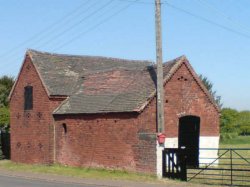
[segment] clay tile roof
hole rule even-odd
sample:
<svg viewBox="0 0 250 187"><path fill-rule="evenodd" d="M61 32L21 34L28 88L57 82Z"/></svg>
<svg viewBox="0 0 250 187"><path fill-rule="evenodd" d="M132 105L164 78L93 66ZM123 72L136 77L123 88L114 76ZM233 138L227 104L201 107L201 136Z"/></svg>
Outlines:
<svg viewBox="0 0 250 187"><path fill-rule="evenodd" d="M32 60L32 61L40 75L50 95L58 95L69 96L73 94L75 89L78 85L79 79L89 74L108 71L113 70L118 68L122 68L130 70L137 69L137 70L142 69L152 63L148 61L141 61L120 59L103 57L86 56L68 55L56 54L32 50L28 50L27 54L28 53Z"/></svg>
<svg viewBox="0 0 250 187"><path fill-rule="evenodd" d="M70 114L99 113L122 112L140 112L156 94L156 67L150 61L140 61L101 57L63 55L41 52L30 50L27 53L30 57L41 78L44 85L47 91L50 96L65 96L69 97L54 111L54 114ZM164 63L163 67L165 80L172 75L179 66L186 58L182 56L171 61Z"/></svg>
<svg viewBox="0 0 250 187"><path fill-rule="evenodd" d="M76 93L70 97L60 106L54 111L54 114L68 114L91 113L99 113L122 112L140 112L143 106L155 95L156 87L156 68L152 65L146 67L142 69L117 69L109 71L92 74L87 76L82 79L81 85ZM164 64L164 77L168 77L167 76L172 68L177 63L179 59L177 59Z"/></svg>

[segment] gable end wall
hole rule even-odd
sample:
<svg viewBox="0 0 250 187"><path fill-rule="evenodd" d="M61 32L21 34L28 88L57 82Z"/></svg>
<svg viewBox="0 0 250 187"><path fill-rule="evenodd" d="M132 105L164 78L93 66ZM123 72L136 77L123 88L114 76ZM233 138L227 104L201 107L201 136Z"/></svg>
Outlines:
<svg viewBox="0 0 250 187"><path fill-rule="evenodd" d="M10 105L10 115L11 137L11 160L16 162L29 163L37 163L48 164L53 163L53 147L54 143L53 132L53 121L52 111L62 102L59 100L49 99L47 94L36 70L28 55L27 54L21 71L11 96ZM33 86L33 109L24 111L24 87L28 85Z"/></svg>
<svg viewBox="0 0 250 187"><path fill-rule="evenodd" d="M165 89L165 128L168 138L178 137L178 132L179 118L183 116L192 115L200 117L200 136L219 136L219 113L214 105L202 89L193 76L185 63L183 63L171 78L166 84Z"/></svg>

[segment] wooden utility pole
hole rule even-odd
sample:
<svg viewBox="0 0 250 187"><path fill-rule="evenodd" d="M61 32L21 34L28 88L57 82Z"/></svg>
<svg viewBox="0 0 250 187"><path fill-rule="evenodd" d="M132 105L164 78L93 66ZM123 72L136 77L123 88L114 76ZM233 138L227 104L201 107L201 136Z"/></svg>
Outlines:
<svg viewBox="0 0 250 187"><path fill-rule="evenodd" d="M163 79L163 74L162 55L162 42L161 23L161 0L155 0L155 16L156 36L156 52L157 72L157 123L158 133L164 132L164 98Z"/></svg>

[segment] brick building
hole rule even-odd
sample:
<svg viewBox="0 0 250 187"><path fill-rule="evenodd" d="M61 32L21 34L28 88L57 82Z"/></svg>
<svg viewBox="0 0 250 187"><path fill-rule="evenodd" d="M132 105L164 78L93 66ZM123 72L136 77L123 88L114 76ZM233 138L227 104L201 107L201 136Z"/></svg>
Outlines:
<svg viewBox="0 0 250 187"><path fill-rule="evenodd" d="M158 144L156 138L157 133L156 118L156 80L155 67L149 61L134 61L121 59L98 57L61 55L28 50L26 54L20 72L10 95L11 125L11 160L15 162L47 164L58 163L65 165L91 167L100 167L122 169L132 171L161 174L161 148ZM166 136L165 147L191 146L204 147L218 147L219 139L219 110L214 101L195 73L187 59L183 56L164 64L165 114L165 130Z"/></svg>

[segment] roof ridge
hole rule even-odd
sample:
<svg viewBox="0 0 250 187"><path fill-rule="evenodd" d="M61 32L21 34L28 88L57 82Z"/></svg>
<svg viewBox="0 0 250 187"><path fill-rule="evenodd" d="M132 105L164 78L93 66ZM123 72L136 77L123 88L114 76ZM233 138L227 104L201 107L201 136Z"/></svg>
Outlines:
<svg viewBox="0 0 250 187"><path fill-rule="evenodd" d="M149 63L153 63L153 61L147 60L137 60L121 58L109 57L103 56L87 55L78 55L64 54L54 53L42 51L40 51L32 49L27 49L27 53L36 53L48 55L54 56L69 57L73 57L77 58L81 57L90 58L96 58L109 59L113 61L121 61L132 62Z"/></svg>

